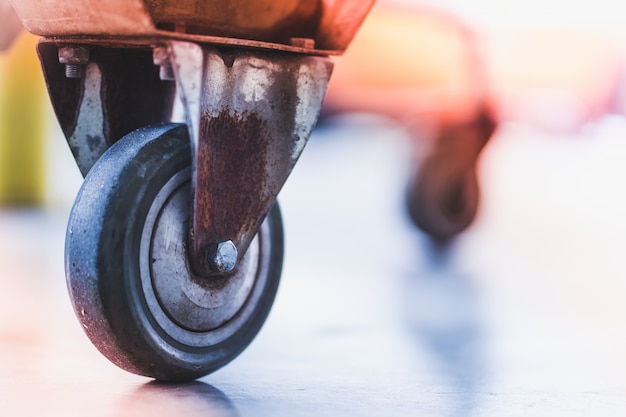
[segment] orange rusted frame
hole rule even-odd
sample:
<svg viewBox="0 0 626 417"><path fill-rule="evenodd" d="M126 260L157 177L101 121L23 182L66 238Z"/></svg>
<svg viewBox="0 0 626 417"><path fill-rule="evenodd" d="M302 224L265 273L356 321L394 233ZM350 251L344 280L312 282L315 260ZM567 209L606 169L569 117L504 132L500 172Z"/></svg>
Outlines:
<svg viewBox="0 0 626 417"><path fill-rule="evenodd" d="M87 0L11 0L25 27L34 34L50 37L117 37L121 38L138 37L165 37L206 43L221 44L324 54L340 54L346 49L372 6L375 0L253 0L249 1L195 0L166 1L162 0L109 0L105 1Z"/></svg>

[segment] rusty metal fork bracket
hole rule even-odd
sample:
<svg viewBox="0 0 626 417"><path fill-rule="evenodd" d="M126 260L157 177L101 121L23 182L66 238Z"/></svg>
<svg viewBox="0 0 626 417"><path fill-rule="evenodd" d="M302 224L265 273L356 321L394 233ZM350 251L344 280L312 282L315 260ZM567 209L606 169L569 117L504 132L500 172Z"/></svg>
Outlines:
<svg viewBox="0 0 626 417"><path fill-rule="evenodd" d="M174 76L189 128L192 144L193 212L190 235L190 260L196 273L206 275L216 272L209 255L219 243L233 242L239 259L246 251L306 144L319 114L332 68L332 62L329 58L268 51L235 49L226 50L184 41L168 41L166 47L155 49L155 61L162 66L161 74Z"/></svg>
<svg viewBox="0 0 626 417"><path fill-rule="evenodd" d="M169 121L176 92L174 82L161 80L158 67L153 64L152 49L151 45L113 45L69 42L55 39L45 39L40 41L37 47L52 104L62 129L81 172L85 176L92 166L108 147L131 131L147 125Z"/></svg>
<svg viewBox="0 0 626 417"><path fill-rule="evenodd" d="M188 127L192 145L192 214L190 232L189 258L196 274L205 275L231 271L218 269L209 254L219 247L236 253L235 263L246 251L306 144L319 114L332 68L332 61L326 57L247 48L221 48L182 40L136 39L132 42L112 42L86 38L82 40L45 39L40 42L38 49L53 106L81 172L84 176L109 146L131 131L147 125L171 121L176 92Z"/></svg>

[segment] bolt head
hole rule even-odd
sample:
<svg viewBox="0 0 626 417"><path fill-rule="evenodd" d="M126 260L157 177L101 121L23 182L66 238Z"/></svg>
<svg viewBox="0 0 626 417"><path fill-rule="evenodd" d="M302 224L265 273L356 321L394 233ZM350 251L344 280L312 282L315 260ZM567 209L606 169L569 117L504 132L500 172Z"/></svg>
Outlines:
<svg viewBox="0 0 626 417"><path fill-rule="evenodd" d="M89 50L85 47L67 47L59 47L58 53L59 63L64 64L79 64L86 65L89 61Z"/></svg>
<svg viewBox="0 0 626 417"><path fill-rule="evenodd" d="M234 270L238 259L238 252L235 245L232 241L229 240L213 244L209 253L209 263L212 269L221 273L226 273Z"/></svg>

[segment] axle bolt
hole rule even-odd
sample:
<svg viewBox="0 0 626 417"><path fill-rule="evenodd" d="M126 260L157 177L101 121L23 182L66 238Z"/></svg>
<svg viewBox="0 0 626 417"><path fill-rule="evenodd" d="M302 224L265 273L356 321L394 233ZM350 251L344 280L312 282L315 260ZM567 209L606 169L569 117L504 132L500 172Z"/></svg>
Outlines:
<svg viewBox="0 0 626 417"><path fill-rule="evenodd" d="M217 272L224 273L230 272L236 267L238 256L238 252L235 245L232 241L228 240L215 244L211 245L211 249L209 251L208 261L211 268Z"/></svg>

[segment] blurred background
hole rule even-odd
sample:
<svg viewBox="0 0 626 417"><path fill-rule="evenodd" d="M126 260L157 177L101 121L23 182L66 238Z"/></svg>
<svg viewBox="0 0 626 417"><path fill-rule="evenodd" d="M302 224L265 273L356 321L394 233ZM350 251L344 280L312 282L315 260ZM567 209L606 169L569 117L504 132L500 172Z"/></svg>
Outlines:
<svg viewBox="0 0 626 417"><path fill-rule="evenodd" d="M338 57L322 117L340 114L361 113L387 118L414 132L416 148L433 141L444 127L474 120L478 112L487 109L497 123L516 122L553 134L576 134L608 115L621 115L624 111L623 61L626 34L620 18L621 5L613 0L600 0L592 4L585 0L512 3L487 0L468 2L449 0L434 2L414 0L383 0L378 2L346 55ZM33 50L37 38L19 29L19 23L7 0L3 0L2 15L4 25L0 39L2 73L2 141L3 151L2 200L10 204L14 198L18 204L57 204L65 198L63 186L58 188L57 165L63 166L67 163L53 138L59 134L47 97L38 62ZM24 175L8 175L20 167L24 168ZM18 152L20 147L34 150L30 152Z"/></svg>
<svg viewBox="0 0 626 417"><path fill-rule="evenodd" d="M166 388L115 369L89 343L73 316L64 286L63 245L65 223L75 195L82 181L50 106L34 47L37 38L10 25L12 12L2 4L0 68L0 401L8 415L173 415L184 411L187 415L488 416L514 415L623 416L626 411L626 227L623 182L626 178L625 57L624 5L615 0L441 1L379 0L346 54L338 57L319 125L280 197L285 221L287 249L281 290L270 318L256 341L233 363L198 383Z"/></svg>

